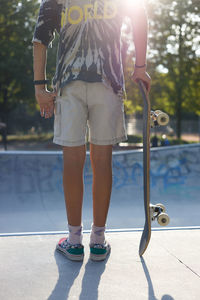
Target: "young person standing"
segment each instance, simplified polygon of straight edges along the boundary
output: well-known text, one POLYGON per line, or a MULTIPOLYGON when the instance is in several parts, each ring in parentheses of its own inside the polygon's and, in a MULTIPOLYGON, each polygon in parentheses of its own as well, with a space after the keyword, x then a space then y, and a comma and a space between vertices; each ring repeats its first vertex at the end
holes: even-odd
POLYGON ((83 260, 84 254, 84 247, 82 243, 82 206, 84 187, 83 174, 86 152, 86 129, 88 124, 89 130, 90 156, 93 173, 93 221, 90 238, 90 258, 97 261, 105 259, 109 253, 111 248, 105 237, 105 229, 112 187, 112 146, 126 139, 126 133, 124 119, 123 93, 125 89, 123 70, 121 56, 121 46, 120 39, 123 20, 126 16, 130 17, 133 29, 134 41, 136 53, 135 67, 132 76, 134 82, 141 78, 149 93, 150 87, 150 78, 146 71, 147 27, 147 16, 142 1, 126 0, 42 0, 33 39, 35 96, 40 108, 42 117, 48 118, 55 114, 54 125, 54 137, 53 142, 62 146, 63 152, 63 184, 69 231, 69 235, 58 242, 56 248, 71 260, 83 260), (54 92, 49 92, 46 87, 46 68, 47 48, 51 46, 55 31, 59 32, 59 43, 57 55, 56 73, 53 79, 54 92))

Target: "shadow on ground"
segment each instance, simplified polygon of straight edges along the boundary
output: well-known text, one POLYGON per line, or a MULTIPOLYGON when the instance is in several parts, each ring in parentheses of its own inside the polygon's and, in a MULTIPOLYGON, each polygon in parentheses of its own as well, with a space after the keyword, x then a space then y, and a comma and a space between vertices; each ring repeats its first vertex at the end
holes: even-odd
MULTIPOLYGON (((159 299, 155 297, 155 295, 153 285, 150 274, 148 270, 147 266, 143 257, 141 257, 141 261, 142 265, 146 278, 146 279, 148 283, 148 293, 149 295, 148 299, 151 300, 159 300, 159 299)), ((174 298, 172 296, 168 295, 163 295, 161 299, 162 300, 174 300, 174 298)))
MULTIPOLYGON (((54 256, 58 267, 59 277, 55 287, 48 299, 49 300, 68 299, 71 289, 74 283, 80 272, 82 265, 83 267, 83 262, 74 262, 67 259, 61 254, 57 253, 55 249, 54 256)), ((108 257, 105 261, 101 262, 94 262, 90 260, 86 263, 83 277, 81 291, 80 296, 76 299, 83 300, 98 300, 98 289, 101 277, 105 270, 108 257)))

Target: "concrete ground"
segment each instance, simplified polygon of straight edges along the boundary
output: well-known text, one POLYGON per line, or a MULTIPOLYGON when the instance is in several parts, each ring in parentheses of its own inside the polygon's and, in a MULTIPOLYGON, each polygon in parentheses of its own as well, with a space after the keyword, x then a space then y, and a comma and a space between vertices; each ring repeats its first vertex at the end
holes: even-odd
POLYGON ((141 232, 108 232, 107 237, 112 247, 110 256, 105 262, 93 262, 89 260, 89 234, 84 232, 85 257, 83 263, 70 261, 61 254, 55 251, 55 246, 58 240, 65 235, 61 234, 50 235, 0 236, 0 300, 6 300, 47 300, 64 300, 68 299, 91 300, 122 300, 190 300, 200 300, 200 229, 192 230, 185 230, 153 231, 151 241, 147 250, 142 259, 138 256, 138 250, 141 232))

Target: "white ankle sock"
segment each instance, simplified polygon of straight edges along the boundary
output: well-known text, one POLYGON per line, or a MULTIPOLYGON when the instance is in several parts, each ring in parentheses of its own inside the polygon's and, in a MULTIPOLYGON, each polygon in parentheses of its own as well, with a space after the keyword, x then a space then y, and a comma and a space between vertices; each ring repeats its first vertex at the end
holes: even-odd
POLYGON ((105 240, 105 228, 107 227, 103 226, 105 227, 98 227, 93 224, 92 225, 92 229, 90 237, 90 244, 104 244, 105 240))
POLYGON ((69 236, 68 240, 71 245, 80 244, 82 244, 82 240, 83 236, 82 231, 83 227, 82 225, 80 226, 72 226, 68 224, 69 232, 69 236))

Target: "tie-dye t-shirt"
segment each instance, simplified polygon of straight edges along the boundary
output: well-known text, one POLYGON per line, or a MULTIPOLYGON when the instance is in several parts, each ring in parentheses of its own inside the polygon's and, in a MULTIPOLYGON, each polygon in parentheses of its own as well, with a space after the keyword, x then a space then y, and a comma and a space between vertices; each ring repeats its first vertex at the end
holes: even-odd
POLYGON ((115 93, 121 93, 125 91, 121 52, 121 29, 123 20, 123 16, 121 8, 121 2, 131 0, 44 0, 41 2, 39 14, 34 33, 33 41, 41 43, 49 47, 54 37, 54 32, 57 31, 59 35, 59 43, 57 57, 56 72, 53 79, 53 86, 58 89, 61 88, 73 80, 83 80, 89 82, 94 82, 101 81, 112 86, 115 93))

